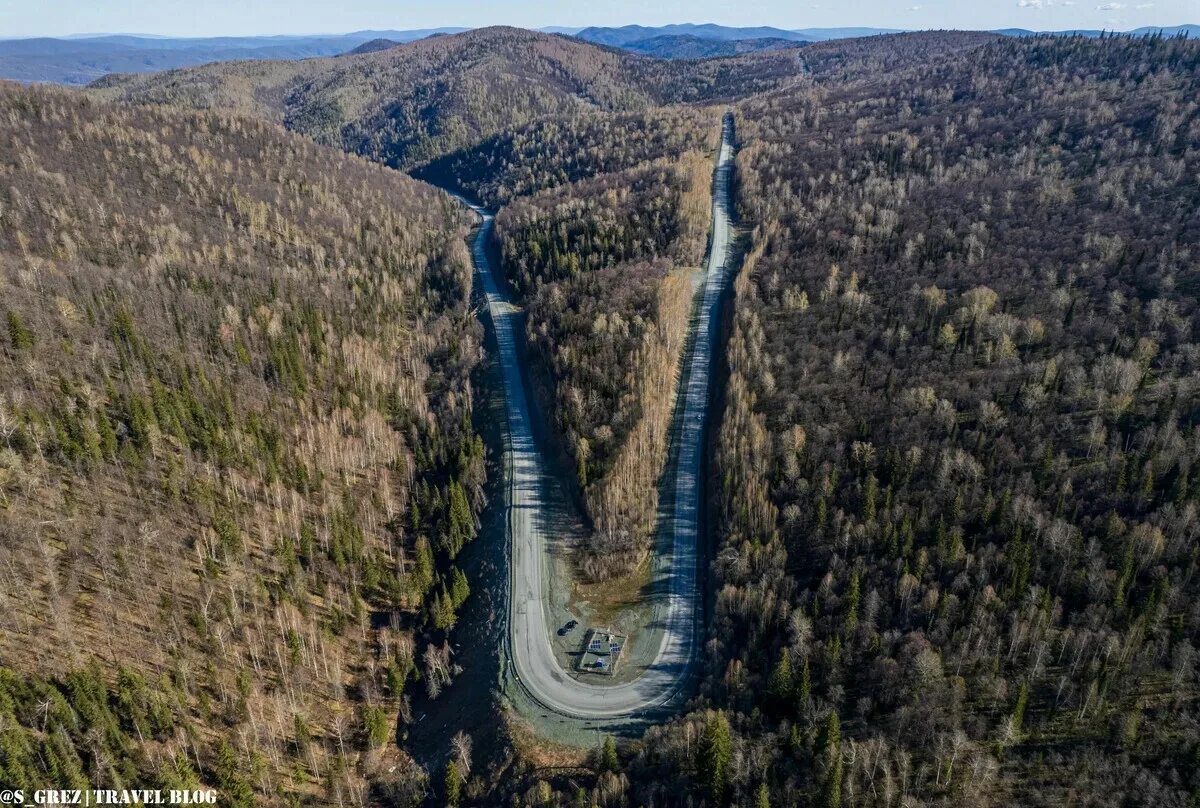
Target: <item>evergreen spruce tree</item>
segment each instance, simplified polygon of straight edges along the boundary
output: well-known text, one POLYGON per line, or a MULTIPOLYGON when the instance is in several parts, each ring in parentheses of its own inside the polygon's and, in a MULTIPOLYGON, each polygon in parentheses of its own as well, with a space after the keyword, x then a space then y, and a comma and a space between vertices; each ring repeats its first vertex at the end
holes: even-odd
POLYGON ((768 694, 772 698, 785 703, 791 700, 794 688, 794 675, 789 648, 784 648, 778 661, 771 673, 768 684, 768 694))
POLYGON ((615 742, 611 736, 607 736, 604 741, 601 752, 601 771, 615 773, 620 771, 620 762, 615 742))
POLYGON ((470 590, 466 576, 459 568, 453 567, 451 571, 451 579, 450 590, 451 600, 455 609, 462 605, 470 594, 470 590))
POLYGON ((718 711, 706 726, 699 747, 698 769, 702 780, 708 791, 714 805, 724 805, 729 783, 729 768, 732 752, 732 746, 730 725, 724 712, 718 711))
POLYGON ((454 761, 450 761, 447 765, 444 779, 445 799, 445 805, 449 808, 455 808, 460 804, 461 800, 462 778, 457 765, 454 761))
POLYGON ((26 350, 32 347, 34 343, 33 335, 24 325, 22 320, 16 312, 9 311, 7 314, 7 326, 9 338, 12 347, 16 350, 26 350))
POLYGON ((821 803, 824 808, 840 808, 842 800, 841 795, 843 771, 843 765, 840 744, 841 737, 840 720, 836 712, 831 712, 827 721, 822 740, 822 754, 826 759, 827 764, 821 803))

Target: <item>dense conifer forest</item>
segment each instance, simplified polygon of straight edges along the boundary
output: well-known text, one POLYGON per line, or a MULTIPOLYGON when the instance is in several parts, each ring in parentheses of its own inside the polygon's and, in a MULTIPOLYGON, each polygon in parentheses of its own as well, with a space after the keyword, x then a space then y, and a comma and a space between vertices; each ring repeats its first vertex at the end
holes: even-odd
POLYGON ((720 113, 702 107, 669 106, 637 113, 609 114, 583 114, 571 117, 552 116, 490 137, 475 146, 446 154, 416 169, 413 175, 450 185, 490 206, 497 207, 539 191, 606 174, 614 174, 652 160, 715 147, 713 119, 720 113))

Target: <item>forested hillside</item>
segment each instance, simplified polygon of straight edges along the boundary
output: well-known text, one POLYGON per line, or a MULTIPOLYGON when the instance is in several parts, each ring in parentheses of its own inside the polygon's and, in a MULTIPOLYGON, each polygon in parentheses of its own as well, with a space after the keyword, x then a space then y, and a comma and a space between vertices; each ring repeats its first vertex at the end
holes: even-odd
POLYGON ((15 788, 204 784, 219 789, 225 804, 362 802, 372 781, 380 794, 424 787, 392 740, 410 685, 434 692, 445 684, 455 664, 443 634, 469 590, 453 559, 475 532, 484 469, 482 444, 472 431, 469 374, 479 358, 481 332, 467 305, 472 275, 464 244, 468 218, 437 190, 256 120, 91 102, 78 93, 0 87, 0 377, 0 662, 0 783, 15 788))
POLYGON ((102 81, 86 94, 0 86, 0 638, 0 782, 8 787, 210 784, 227 803, 464 804, 651 806, 1189 806, 1200 802, 1200 593, 1195 574, 1200 555, 1200 43, 1175 38, 1007 38, 985 33, 931 32, 822 43, 725 59, 664 62, 556 36, 499 27, 332 59, 233 63, 102 81), (456 568, 483 504, 484 450, 470 424, 482 334, 469 305, 468 215, 446 195, 380 165, 402 167, 498 207, 493 248, 525 311, 533 378, 595 531, 579 562, 580 581, 607 581, 639 570, 652 524, 679 357, 707 233, 712 159, 724 104, 736 112, 738 218, 748 231, 714 413, 709 498, 711 616, 698 695, 681 717, 584 760, 516 737, 510 748, 477 750, 460 734, 444 781, 433 785, 393 741, 413 721, 412 690, 436 695, 456 672, 450 629, 472 585, 456 568))
POLYGON ((682 265, 697 266, 702 259, 706 243, 712 162, 703 151, 690 151, 674 158, 662 158, 631 168, 547 190, 509 204, 497 216, 496 228, 502 266, 510 283, 522 294, 529 295, 542 285, 634 259, 673 255, 682 265))
POLYGON ((759 52, 735 59, 674 62, 645 58, 569 38, 507 28, 490 28, 447 37, 438 37, 374 53, 284 64, 251 63, 216 65, 147 77, 113 77, 92 87, 97 95, 129 101, 221 108, 279 121, 289 128, 371 158, 414 170, 418 176, 459 189, 489 204, 508 204, 495 225, 505 269, 526 296, 534 294, 533 276, 558 283, 531 300, 529 332, 547 400, 597 529, 589 567, 596 578, 628 570, 643 559, 653 517, 676 366, 689 306, 687 285, 678 281, 640 295, 645 279, 628 274, 652 266, 660 284, 676 269, 699 266, 707 233, 709 183, 720 112, 678 103, 725 101, 798 81, 801 66, 794 52, 759 52), (597 305, 580 297, 626 285, 631 293, 608 295, 597 305), (578 273, 625 264, 623 269, 581 282, 578 273), (600 555, 609 556, 606 573, 593 565, 600 555), (619 307, 636 299, 645 304, 632 310, 619 307), (579 316, 584 309, 594 315, 585 323, 579 316))
POLYGON ((1196 578, 1200 443, 1197 246, 1200 242, 1200 45, 1179 39, 999 40, 929 57, 927 37, 855 45, 808 87, 751 100, 740 109, 739 201, 754 229, 754 246, 739 280, 716 465, 718 552, 713 564, 717 595, 702 708, 647 738, 627 772, 633 804, 676 804, 682 781, 707 805, 1190 805, 1200 793, 1196 647, 1200 618, 1196 578))
POLYGON ((669 106, 636 113, 597 113, 544 119, 491 137, 475 147, 456 151, 420 167, 415 174, 499 207, 493 238, 501 267, 518 294, 528 301, 527 331, 535 383, 554 429, 553 434, 571 466, 593 529, 590 545, 581 560, 586 578, 602 579, 629 572, 645 559, 653 524, 675 386, 674 378, 692 305, 695 280, 687 276, 703 261, 709 229, 713 156, 720 137, 721 111, 701 106, 669 106))
POLYGON ((671 62, 640 57, 570 38, 496 26, 452 36, 435 37, 373 53, 287 62, 233 62, 143 76, 112 76, 93 84, 93 92, 104 98, 231 110, 274 120, 323 142, 405 169, 546 116, 589 111, 638 111, 669 102, 717 101, 775 87, 792 79, 796 71, 795 56, 785 52, 765 52, 744 57, 735 66, 725 61, 671 62))
POLYGON ((917 65, 925 64, 933 60, 943 60, 950 55, 973 51, 985 43, 1003 41, 1005 37, 999 34, 975 31, 927 31, 821 42, 806 46, 798 55, 806 72, 815 80, 826 85, 838 84, 849 85, 861 83, 872 86, 895 71, 907 72, 917 65))
POLYGON ((489 206, 498 207, 538 191, 631 168, 652 160, 682 154, 690 150, 715 148, 713 111, 689 106, 671 106, 635 113, 609 114, 591 113, 568 117, 550 117, 495 135, 472 147, 447 154, 414 170, 415 176, 454 187, 489 206))

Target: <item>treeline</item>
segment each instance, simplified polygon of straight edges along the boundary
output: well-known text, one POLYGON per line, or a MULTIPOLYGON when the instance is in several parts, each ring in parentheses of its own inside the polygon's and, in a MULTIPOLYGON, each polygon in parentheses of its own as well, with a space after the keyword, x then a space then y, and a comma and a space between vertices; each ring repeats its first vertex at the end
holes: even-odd
MULTIPOLYGON (((739 200, 745 217, 756 225, 753 250, 740 277, 715 475, 720 548, 713 563, 718 593, 699 710, 646 737, 618 779, 601 774, 592 795, 644 805, 678 804, 684 791, 710 805, 1188 805, 1200 794, 1196 645, 1200 630, 1196 576, 1200 446, 1196 290, 1200 45, 1155 37, 1005 39, 932 57, 922 44, 908 60, 864 46, 829 79, 744 103, 739 116, 739 200)), ((878 49, 906 47, 901 39, 877 42, 878 49)))
POLYGON ((906 72, 916 64, 944 59, 948 56, 971 51, 985 43, 1002 41, 1008 37, 1001 34, 979 31, 926 31, 817 42, 807 45, 796 53, 810 78, 825 84, 839 84, 845 86, 856 84, 872 85, 882 77, 897 70, 906 72))
POLYGON ((378 750, 391 742, 414 682, 436 694, 454 670, 444 633, 470 589, 454 558, 475 533, 484 477, 483 445, 472 429, 470 380, 482 337, 468 307, 471 279, 463 213, 433 188, 254 120, 92 102, 76 93, 0 86, 0 303, 4 327, 0 337, 0 532, 1 782, 46 788, 203 782, 220 790, 226 803, 363 800, 370 782, 421 792, 421 774, 410 766, 383 771, 378 750))

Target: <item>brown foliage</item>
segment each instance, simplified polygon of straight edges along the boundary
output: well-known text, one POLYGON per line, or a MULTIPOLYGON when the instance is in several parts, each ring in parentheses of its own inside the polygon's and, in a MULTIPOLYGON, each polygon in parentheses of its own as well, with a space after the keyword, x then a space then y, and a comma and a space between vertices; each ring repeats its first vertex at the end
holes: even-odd
MULTIPOLYGON (((309 795, 326 789, 357 788, 353 733, 339 704, 352 692, 367 703, 382 701, 384 674, 422 618, 437 573, 421 559, 422 533, 440 547, 446 534, 473 535, 473 514, 456 511, 455 486, 478 505, 483 458, 471 434, 469 374, 477 359, 480 334, 466 307, 471 277, 464 246, 465 217, 444 195, 381 166, 322 147, 269 123, 148 107, 115 107, 69 93, 2 86, 0 90, 0 290, 11 337, 0 348, 0 546, 0 657, 17 672, 57 675, 99 658, 111 674, 121 665, 175 682, 199 749, 218 734, 262 755, 284 791, 309 795), (370 629, 368 609, 401 609, 401 637, 370 629), (313 743, 293 743, 295 715, 311 729, 313 743)), ((178 746, 146 747, 151 771, 178 746)))

